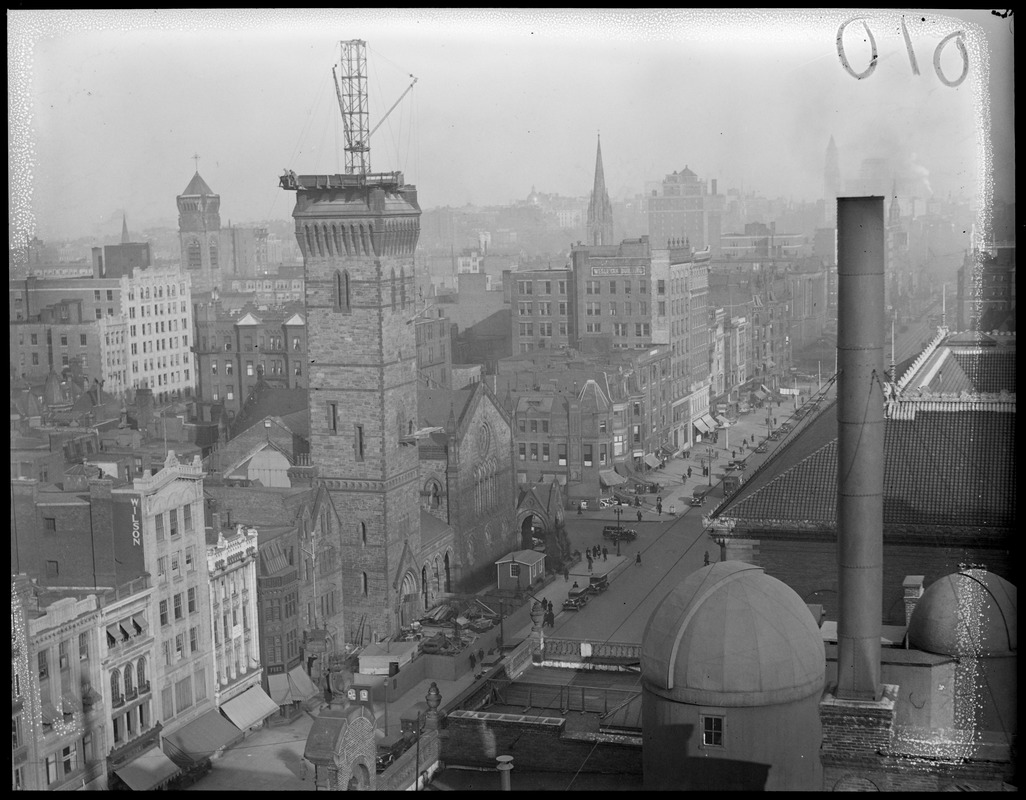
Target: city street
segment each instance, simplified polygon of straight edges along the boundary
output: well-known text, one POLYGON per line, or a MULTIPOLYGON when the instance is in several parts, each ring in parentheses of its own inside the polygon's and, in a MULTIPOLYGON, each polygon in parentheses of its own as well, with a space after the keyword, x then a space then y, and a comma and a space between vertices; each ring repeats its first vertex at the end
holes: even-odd
MULTIPOLYGON (((719 548, 705 532, 703 520, 723 498, 722 479, 735 450, 738 459, 744 458, 748 467, 741 474, 748 478, 787 438, 769 442, 766 454, 755 453, 753 448, 767 436, 766 416, 775 417, 780 425, 794 413, 793 399, 744 414, 726 431, 720 430, 718 443, 713 446, 712 476, 702 476, 701 460, 710 445, 695 445, 690 459, 670 459, 665 466, 645 475, 664 487, 660 495, 642 494, 642 522, 637 522, 637 508, 624 506, 621 510, 622 525, 638 530, 638 540, 621 544, 622 557, 613 565, 597 562, 596 571, 609 570, 610 590, 591 598, 584 610, 559 613, 550 635, 615 642, 640 643, 648 618, 660 600, 691 572, 704 566, 706 553, 711 561, 719 558, 719 548), (688 503, 696 487, 712 485, 712 489, 703 506, 695 507, 688 503), (657 515, 655 499, 662 496, 663 515, 657 515), (692 478, 686 476, 689 465, 692 470, 692 478), (641 565, 634 561, 640 551, 641 565)), ((583 551, 597 544, 609 548, 613 562, 616 547, 602 537, 603 526, 617 523, 616 509, 600 509, 567 515, 567 529, 571 548, 583 551)), ((588 573, 584 559, 575 568, 571 577, 584 586, 588 573)), ((560 579, 550 585, 549 597, 560 589, 560 579)), ((813 387, 801 386, 805 400, 813 387)), ((833 387, 826 394, 833 396, 833 387)))

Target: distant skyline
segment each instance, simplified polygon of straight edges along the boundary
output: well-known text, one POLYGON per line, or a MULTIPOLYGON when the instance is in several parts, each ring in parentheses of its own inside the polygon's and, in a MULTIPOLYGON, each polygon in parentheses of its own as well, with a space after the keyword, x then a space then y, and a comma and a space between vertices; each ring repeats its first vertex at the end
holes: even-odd
MULTIPOLYGON (((177 219, 175 200, 197 169, 220 199, 223 223, 290 218, 293 197, 276 187, 283 167, 305 174, 343 171, 343 134, 331 73, 342 38, 367 41, 372 127, 416 76, 419 81, 372 139, 371 162, 374 171, 401 169, 418 188, 422 207, 506 204, 526 197, 533 186, 543 192, 585 197, 592 184, 596 136, 601 131, 606 181, 612 198, 631 196, 686 165, 703 180, 775 197, 814 201, 822 197, 825 149, 832 134, 838 146, 843 180, 855 177, 863 158, 889 157, 894 174, 915 179, 919 197, 961 195, 984 201, 988 158, 993 158, 995 196, 1014 202, 1010 22, 981 11, 905 12, 920 75, 913 75, 897 9, 864 12, 880 56, 873 74, 856 81, 839 62, 835 41, 839 24, 859 13, 847 10, 757 11, 449 9, 280 11, 235 9, 223 11, 9 11, 11 243, 30 233, 49 240, 86 236, 124 208, 132 230, 177 219), (945 87, 934 70, 934 50, 947 33, 964 29, 970 72, 958 88, 945 87), (990 152, 979 134, 988 118, 992 127, 990 152), (974 98, 986 78, 992 90, 974 98)), ((844 35, 846 54, 856 72, 870 63, 862 23, 853 22, 844 35)), ((941 68, 951 80, 963 67, 955 41, 942 50, 941 68)))

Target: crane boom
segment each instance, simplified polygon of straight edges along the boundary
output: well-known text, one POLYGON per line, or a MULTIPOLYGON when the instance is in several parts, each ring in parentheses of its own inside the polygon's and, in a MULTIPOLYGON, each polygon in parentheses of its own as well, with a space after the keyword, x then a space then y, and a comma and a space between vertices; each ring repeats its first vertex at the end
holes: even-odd
POLYGON ((411 75, 409 76, 413 78, 412 82, 374 127, 368 136, 370 138, 398 105, 402 100, 412 89, 418 79, 411 75))

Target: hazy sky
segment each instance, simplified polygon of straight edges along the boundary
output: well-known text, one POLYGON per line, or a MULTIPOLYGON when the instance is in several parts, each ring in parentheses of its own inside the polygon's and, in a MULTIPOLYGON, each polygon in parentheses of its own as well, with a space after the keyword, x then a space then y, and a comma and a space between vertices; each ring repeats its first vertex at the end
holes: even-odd
MULTIPOLYGON (((607 186, 614 198, 641 192, 645 185, 687 165, 703 179, 717 178, 721 192, 735 186, 773 196, 815 200, 822 196, 825 147, 832 133, 838 145, 843 178, 854 177, 865 157, 889 157, 894 170, 919 177, 919 194, 984 196, 987 157, 981 122, 990 108, 997 196, 1013 200, 1011 122, 1011 23, 981 11, 905 13, 920 75, 913 75, 897 10, 864 12, 880 56, 874 73, 857 81, 841 67, 835 40, 840 23, 860 13, 848 10, 779 11, 419 10, 402 11, 150 11, 8 12, 11 166, 12 228, 52 239, 87 234, 125 208, 133 231, 154 223, 176 224, 176 199, 196 170, 219 195, 224 223, 289 217, 294 197, 276 187, 285 166, 301 174, 343 171, 342 128, 330 70, 342 38, 367 40, 372 127, 416 75, 418 83, 371 140, 374 171, 401 169, 418 188, 421 206, 509 203, 537 190, 581 197, 591 190, 597 132, 601 132, 607 186), (969 75, 957 89, 942 84, 934 69, 934 50, 947 33, 965 29, 969 75), (986 78, 994 90, 979 97, 986 78)), ((845 52, 856 72, 869 65, 870 47, 860 21, 844 33, 845 52)), ((955 40, 942 49, 941 68, 953 80, 963 69, 955 40)))

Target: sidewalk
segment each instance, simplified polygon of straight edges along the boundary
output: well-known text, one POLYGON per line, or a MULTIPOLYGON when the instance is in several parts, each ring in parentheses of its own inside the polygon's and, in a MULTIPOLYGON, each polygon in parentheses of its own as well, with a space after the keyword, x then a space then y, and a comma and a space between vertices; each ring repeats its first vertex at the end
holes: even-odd
MULTIPOLYGON (((780 424, 794 412, 785 402, 779 408, 775 402, 766 407, 743 414, 728 428, 719 430, 717 443, 701 442, 692 447, 690 458, 669 458, 663 466, 642 473, 644 478, 660 484, 662 489, 659 493, 638 495, 641 499, 642 523, 668 520, 671 506, 677 516, 688 508, 694 489, 700 486, 716 486, 725 474, 727 463, 734 459, 745 459, 768 435, 766 417, 775 417, 780 424), (714 456, 710 476, 702 475, 703 457, 709 447, 713 448, 714 456), (658 516, 656 500, 662 498, 663 514, 658 516), (690 466, 693 475, 688 479, 687 471, 690 466)), ((580 514, 578 518, 600 520, 609 523, 616 523, 616 515, 612 508, 590 508, 580 514)), ((637 524, 637 507, 624 505, 621 516, 622 524, 628 527, 637 524)), ((576 511, 571 509, 569 513, 576 516, 576 511)))

